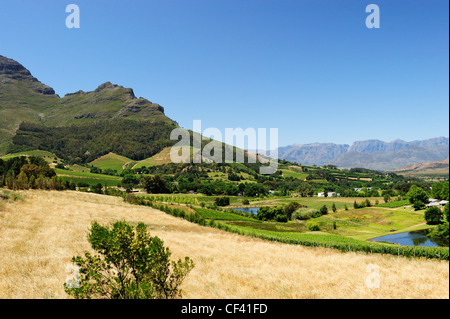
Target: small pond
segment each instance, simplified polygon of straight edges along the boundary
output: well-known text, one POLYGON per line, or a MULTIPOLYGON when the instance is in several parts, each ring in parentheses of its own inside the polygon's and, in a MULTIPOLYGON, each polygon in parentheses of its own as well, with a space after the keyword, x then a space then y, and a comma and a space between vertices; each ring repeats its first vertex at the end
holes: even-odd
POLYGON ((425 235, 429 232, 426 230, 419 231, 414 231, 402 233, 393 234, 375 238, 371 239, 370 241, 382 242, 386 242, 408 246, 415 246, 436 247, 440 247, 439 243, 435 242, 425 235))
POLYGON ((259 207, 248 207, 242 208, 243 207, 239 208, 232 208, 237 211, 241 211, 249 213, 256 215, 259 209, 259 207))

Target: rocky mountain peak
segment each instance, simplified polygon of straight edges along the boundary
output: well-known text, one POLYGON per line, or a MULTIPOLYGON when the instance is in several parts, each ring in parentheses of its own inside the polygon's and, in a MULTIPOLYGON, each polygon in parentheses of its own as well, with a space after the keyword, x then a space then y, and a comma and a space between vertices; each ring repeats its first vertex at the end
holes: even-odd
POLYGON ((39 82, 36 78, 32 76, 29 70, 28 70, 22 65, 14 60, 7 58, 3 56, 0 56, 0 84, 4 85, 17 83, 15 81, 26 81, 30 84, 31 89, 38 93, 46 95, 54 95, 55 91, 50 87, 39 82))

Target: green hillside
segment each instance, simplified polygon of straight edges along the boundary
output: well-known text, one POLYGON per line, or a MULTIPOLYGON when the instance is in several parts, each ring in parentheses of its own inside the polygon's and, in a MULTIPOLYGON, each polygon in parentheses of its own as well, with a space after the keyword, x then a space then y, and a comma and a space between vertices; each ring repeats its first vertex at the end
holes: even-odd
POLYGON ((134 162, 130 159, 126 157, 118 155, 114 153, 111 152, 107 154, 89 163, 89 164, 99 168, 103 170, 112 169, 110 170, 115 170, 119 173, 123 171, 124 167, 127 163, 131 163, 134 162))
POLYGON ((170 131, 178 125, 164 115, 164 108, 143 98, 135 97, 133 90, 107 82, 90 92, 79 91, 72 94, 68 94, 62 98, 55 94, 53 89, 39 82, 26 68, 16 61, 0 56, 0 155, 38 149, 49 151, 66 160, 81 162, 88 162, 108 153, 112 152, 138 160, 153 156, 166 147, 171 145, 169 138, 170 131))

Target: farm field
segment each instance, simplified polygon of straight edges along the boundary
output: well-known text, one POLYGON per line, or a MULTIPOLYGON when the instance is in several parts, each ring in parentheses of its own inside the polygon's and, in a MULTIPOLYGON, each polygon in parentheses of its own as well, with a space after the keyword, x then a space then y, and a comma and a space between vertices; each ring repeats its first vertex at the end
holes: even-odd
POLYGON ((113 153, 109 153, 105 155, 89 163, 89 164, 102 169, 103 170, 110 169, 115 170, 119 173, 121 173, 125 167, 127 163, 128 163, 132 164, 132 160, 126 157, 122 156, 113 153))
POLYGON ((313 248, 277 243, 235 234, 213 228, 199 226, 148 207, 127 204, 120 197, 116 197, 69 191, 20 191, 23 200, 2 202, 0 212, 0 298, 67 298, 62 286, 67 276, 66 270, 72 256, 81 254, 89 248, 86 238, 87 229, 94 220, 104 224, 123 219, 132 224, 144 222, 152 234, 160 237, 171 250, 174 260, 188 255, 197 264, 182 286, 184 298, 384 298, 449 298, 449 273, 448 262, 435 260, 411 259, 386 255, 368 255, 354 252, 342 253, 333 249, 317 247, 313 248), (366 287, 368 265, 377 265, 380 270, 380 287, 376 289, 366 287))
POLYGON ((15 157, 26 156, 26 157, 31 156, 41 157, 45 160, 50 164, 51 164, 55 161, 58 163, 62 162, 61 161, 56 155, 50 152, 39 150, 35 150, 31 151, 28 151, 17 153, 8 154, 1 157, 0 158, 4 160, 5 161, 7 160, 15 157))
POLYGON ((82 183, 88 184, 91 186, 101 183, 102 185, 113 186, 117 186, 121 181, 121 177, 115 176, 111 176, 86 172, 82 170, 73 171, 71 170, 55 169, 56 174, 64 180, 71 180, 75 182, 75 184, 82 183))

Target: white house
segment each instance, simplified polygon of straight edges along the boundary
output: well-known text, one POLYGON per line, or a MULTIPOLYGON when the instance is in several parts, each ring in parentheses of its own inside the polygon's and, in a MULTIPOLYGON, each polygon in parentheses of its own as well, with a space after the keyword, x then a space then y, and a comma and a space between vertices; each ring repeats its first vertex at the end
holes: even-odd
MULTIPOLYGON (((339 197, 341 196, 340 193, 332 192, 328 192, 327 197, 339 197)), ((319 193, 318 193, 317 197, 325 197, 325 192, 321 192, 319 193)))
POLYGON ((449 201, 443 200, 433 199, 429 199, 429 203, 424 206, 429 207, 434 207, 432 206, 440 207, 444 206, 449 203, 449 201))

